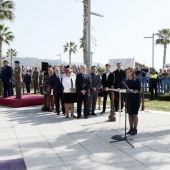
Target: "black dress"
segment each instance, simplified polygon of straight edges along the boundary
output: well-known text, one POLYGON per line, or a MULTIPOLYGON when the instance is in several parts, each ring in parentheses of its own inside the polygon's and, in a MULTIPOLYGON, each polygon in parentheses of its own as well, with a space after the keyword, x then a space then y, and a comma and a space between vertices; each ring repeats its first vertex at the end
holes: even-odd
POLYGON ((127 113, 130 115, 137 115, 140 107, 141 101, 141 93, 140 95, 141 87, 141 83, 139 79, 134 79, 136 78, 129 80, 131 79, 128 79, 126 80, 125 83, 129 89, 131 89, 139 91, 139 93, 127 93, 127 113))

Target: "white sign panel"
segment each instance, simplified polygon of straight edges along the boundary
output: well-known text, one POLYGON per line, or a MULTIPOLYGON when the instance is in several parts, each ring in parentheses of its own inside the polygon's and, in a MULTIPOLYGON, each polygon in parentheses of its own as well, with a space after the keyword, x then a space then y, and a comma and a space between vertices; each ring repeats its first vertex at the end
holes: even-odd
POLYGON ((109 63, 111 66, 111 71, 115 71, 117 68, 117 63, 121 63, 122 67, 122 69, 126 69, 128 67, 133 67, 134 69, 135 65, 135 58, 121 58, 117 59, 111 59, 110 58, 109 63))

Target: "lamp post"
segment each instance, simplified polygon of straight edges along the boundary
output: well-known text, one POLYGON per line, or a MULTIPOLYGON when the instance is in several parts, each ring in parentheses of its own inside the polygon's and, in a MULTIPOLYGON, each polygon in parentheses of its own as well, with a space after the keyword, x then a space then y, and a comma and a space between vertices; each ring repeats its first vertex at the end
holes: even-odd
POLYGON ((61 54, 60 53, 55 56, 60 56, 60 67, 61 65, 61 54))
POLYGON ((87 48, 88 52, 87 50, 88 54, 87 52, 88 56, 88 71, 90 74, 90 71, 92 63, 92 61, 91 57, 92 59, 91 54, 91 15, 94 15, 100 17, 104 17, 104 15, 94 12, 91 11, 91 0, 88 0, 88 21, 87 36, 87 48))
POLYGON ((159 34, 157 32, 156 34, 152 34, 152 36, 150 37, 143 37, 146 38, 152 38, 152 66, 154 69, 154 45, 155 41, 154 36, 159 34))

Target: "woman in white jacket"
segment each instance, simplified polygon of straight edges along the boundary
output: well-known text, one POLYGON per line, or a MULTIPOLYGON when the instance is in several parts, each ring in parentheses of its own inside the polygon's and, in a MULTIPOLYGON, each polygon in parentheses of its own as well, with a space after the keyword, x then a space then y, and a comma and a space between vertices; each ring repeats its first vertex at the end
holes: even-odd
POLYGON ((63 100, 65 108, 65 112, 66 118, 69 118, 69 107, 71 110, 71 117, 75 117, 74 118, 77 116, 74 116, 74 104, 76 101, 75 85, 75 78, 71 76, 71 72, 72 72, 70 68, 69 68, 67 69, 66 70, 66 75, 63 79, 62 82, 64 90, 63 93, 64 93, 63 96, 63 100))

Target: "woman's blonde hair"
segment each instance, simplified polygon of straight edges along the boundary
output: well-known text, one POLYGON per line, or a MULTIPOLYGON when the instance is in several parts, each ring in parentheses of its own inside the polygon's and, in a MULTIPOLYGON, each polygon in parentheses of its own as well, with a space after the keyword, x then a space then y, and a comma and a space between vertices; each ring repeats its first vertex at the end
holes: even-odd
POLYGON ((135 78, 135 72, 133 68, 132 67, 128 67, 124 70, 127 71, 125 70, 130 70, 132 73, 132 77, 135 78))

